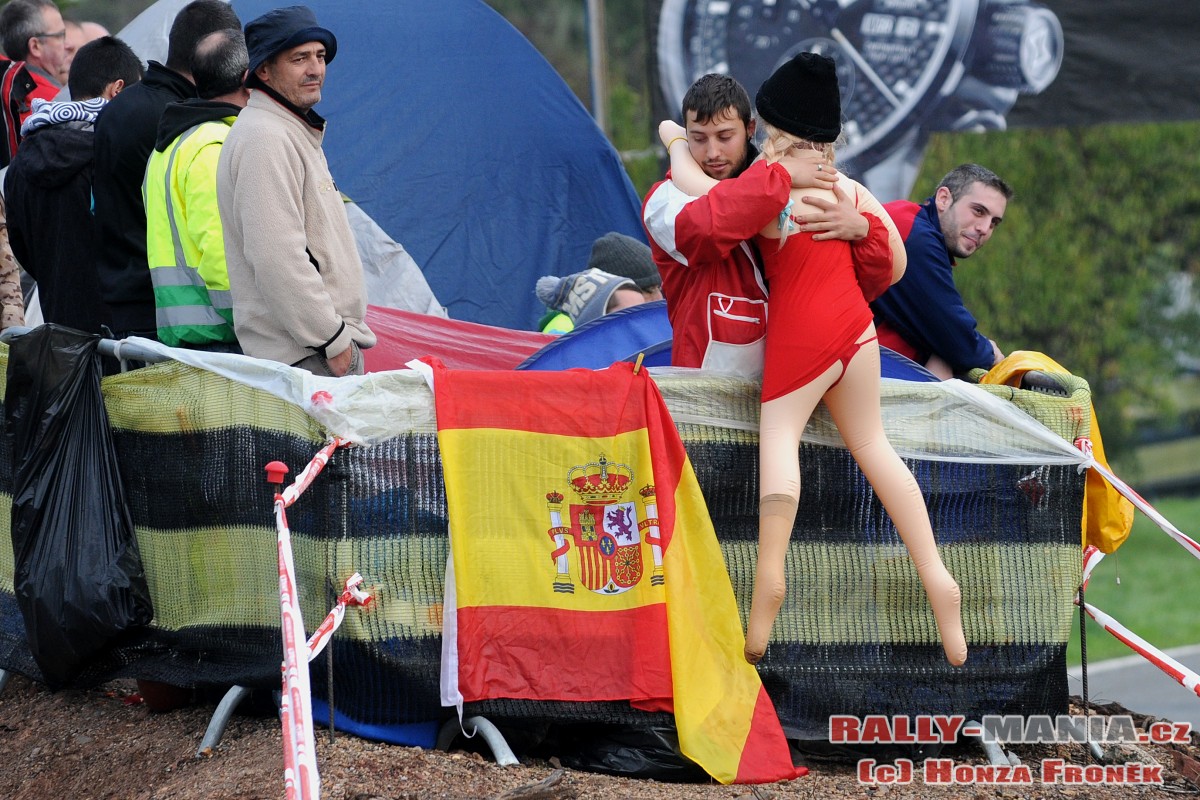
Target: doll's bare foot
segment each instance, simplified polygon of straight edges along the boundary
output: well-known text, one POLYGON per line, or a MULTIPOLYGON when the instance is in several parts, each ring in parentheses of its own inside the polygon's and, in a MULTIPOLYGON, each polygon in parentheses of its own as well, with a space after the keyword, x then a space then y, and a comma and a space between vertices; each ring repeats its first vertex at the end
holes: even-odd
POLYGON ((764 656, 769 640, 772 626, 779 609, 779 604, 774 605, 774 612, 766 611, 758 601, 756 592, 756 600, 752 605, 750 618, 748 623, 744 653, 745 660, 752 665, 757 664, 764 656))
POLYGON ((796 498, 782 494, 771 494, 759 499, 759 546, 751 604, 748 620, 744 656, 749 664, 756 664, 764 656, 775 620, 778 615, 787 591, 785 571, 786 556, 798 502, 796 498))
POLYGON ((770 634, 786 593, 786 581, 780 565, 765 565, 760 562, 760 566, 756 573, 752 602, 748 620, 744 656, 748 663, 757 664, 764 655, 770 638, 770 634))
POLYGON ((961 614, 961 593, 959 587, 949 572, 942 568, 935 576, 922 576, 926 594, 933 610, 941 638, 946 658, 951 665, 960 666, 966 661, 968 650, 963 630, 961 614))

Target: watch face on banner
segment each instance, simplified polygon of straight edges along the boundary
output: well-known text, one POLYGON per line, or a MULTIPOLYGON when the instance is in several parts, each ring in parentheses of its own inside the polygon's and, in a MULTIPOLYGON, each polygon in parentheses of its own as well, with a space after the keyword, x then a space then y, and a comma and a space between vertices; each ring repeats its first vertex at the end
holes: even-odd
POLYGON ((664 0, 659 30, 660 78, 671 109, 678 109, 686 90, 697 77, 709 72, 727 73, 742 83, 753 98, 758 87, 776 68, 800 52, 809 51, 832 57, 837 64, 843 106, 844 140, 838 155, 848 160, 875 149, 884 149, 920 115, 925 98, 941 89, 962 55, 974 21, 976 0, 706 0, 664 0))
POLYGON ((687 88, 701 75, 712 72, 731 75, 744 85, 753 100, 758 87, 776 68, 800 52, 811 51, 832 57, 837 65, 842 99, 844 130, 838 157, 862 172, 919 139, 917 129, 994 129, 1004 127, 1003 115, 1021 92, 1038 92, 1053 80, 1062 58, 1062 33, 1054 14, 1026 0, 664 0, 659 15, 657 50, 660 86, 668 109, 676 116, 687 88), (970 109, 971 102, 946 102, 962 86, 979 108, 970 109), (951 108, 955 119, 934 118, 951 108))

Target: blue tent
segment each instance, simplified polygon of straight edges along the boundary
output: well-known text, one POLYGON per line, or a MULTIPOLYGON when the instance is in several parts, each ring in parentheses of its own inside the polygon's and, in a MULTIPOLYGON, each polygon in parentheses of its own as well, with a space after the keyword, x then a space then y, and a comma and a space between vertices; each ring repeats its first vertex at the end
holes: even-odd
MULTIPOLYGON (((669 366, 671 362, 672 333, 664 301, 657 301, 623 309, 591 321, 553 340, 526 358, 516 369, 549 371, 575 368, 602 369, 616 361, 635 362, 640 355, 645 366, 669 366)), ((939 380, 924 367, 886 347, 880 346, 881 377, 918 382, 931 382, 939 380)))
POLYGON ((597 318, 555 339, 527 358, 515 369, 549 371, 577 368, 602 369, 617 361, 636 361, 640 353, 644 366, 670 366, 672 334, 665 301, 660 300, 623 309, 597 318))
MULTIPOLYGON (((563 80, 522 34, 481 0, 394 3, 371 0, 307 0, 321 24, 335 33, 340 43, 317 110, 330 122, 324 147, 337 185, 412 255, 452 318, 518 329, 532 329, 544 310, 532 292, 538 276, 573 272, 585 267, 593 240, 612 230, 643 239, 639 200, 616 152, 563 80)), ((164 59, 167 32, 182 0, 159 0, 120 33, 143 58, 164 59)), ((243 23, 285 3, 280 0, 232 0, 243 23)))

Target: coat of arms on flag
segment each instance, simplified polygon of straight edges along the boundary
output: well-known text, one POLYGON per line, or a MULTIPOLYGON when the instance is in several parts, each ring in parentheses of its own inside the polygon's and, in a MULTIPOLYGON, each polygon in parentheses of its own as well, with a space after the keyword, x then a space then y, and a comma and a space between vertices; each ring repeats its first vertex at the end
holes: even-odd
POLYGON ((657 505, 654 486, 647 484, 637 493, 642 503, 642 515, 640 519, 637 502, 625 500, 633 487, 634 473, 630 465, 610 462, 602 452, 597 461, 572 467, 567 474, 568 483, 582 503, 568 505, 568 518, 563 518, 564 495, 556 490, 547 493, 546 498, 550 519, 548 534, 553 543, 552 555, 557 571, 553 582, 554 592, 573 593, 575 589, 575 575, 586 589, 603 595, 621 594, 635 587, 643 577, 643 543, 650 547, 653 560, 652 585, 662 585, 664 580, 661 541, 658 530, 657 505))

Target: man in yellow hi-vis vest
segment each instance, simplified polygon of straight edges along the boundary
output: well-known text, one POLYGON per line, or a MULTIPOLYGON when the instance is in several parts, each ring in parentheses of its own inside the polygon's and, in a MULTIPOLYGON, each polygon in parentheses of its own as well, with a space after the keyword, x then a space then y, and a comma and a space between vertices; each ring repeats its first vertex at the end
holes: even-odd
POLYGON ((155 148, 149 159, 142 189, 147 218, 147 253, 154 291, 158 337, 166 345, 223 352, 241 352, 234 332, 232 307, 222 230, 216 195, 216 169, 221 146, 234 120, 249 98, 244 83, 249 58, 241 30, 232 29, 215 32, 200 41, 190 67, 199 97, 169 104, 161 117, 155 148))

